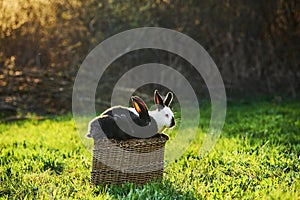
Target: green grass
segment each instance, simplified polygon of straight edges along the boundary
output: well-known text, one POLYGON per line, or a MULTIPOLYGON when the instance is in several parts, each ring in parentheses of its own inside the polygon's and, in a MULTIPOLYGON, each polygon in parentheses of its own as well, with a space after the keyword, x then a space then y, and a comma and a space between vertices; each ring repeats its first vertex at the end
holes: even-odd
MULTIPOLYGON (((173 163, 166 166, 164 178, 161 182, 153 182, 143 186, 137 186, 128 183, 121 186, 90 187, 89 181, 91 168, 91 153, 84 148, 76 130, 71 116, 56 117, 41 121, 29 121, 0 124, 0 153, 1 158, 0 177, 0 199, 30 199, 34 198, 43 199, 90 199, 95 198, 106 199, 220 199, 300 199, 300 101, 285 101, 278 104, 270 101, 256 102, 247 102, 229 103, 224 131, 213 150, 207 155, 201 158, 198 153, 204 134, 199 130, 199 135, 184 155, 173 163)), ((201 125, 202 130, 206 130, 210 117, 208 105, 204 107, 201 111, 202 120, 201 125)))

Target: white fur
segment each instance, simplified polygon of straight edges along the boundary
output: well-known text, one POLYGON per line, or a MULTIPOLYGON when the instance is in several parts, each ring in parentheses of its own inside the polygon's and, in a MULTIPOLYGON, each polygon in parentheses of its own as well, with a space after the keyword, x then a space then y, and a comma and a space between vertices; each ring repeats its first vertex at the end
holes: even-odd
MULTIPOLYGON (((164 107, 161 109, 156 108, 156 109, 152 111, 148 111, 149 115, 155 120, 157 125, 158 133, 162 133, 163 132, 165 128, 171 128, 172 118, 174 118, 174 114, 168 106, 164 105, 161 105, 164 107), (167 113, 168 117, 166 115, 167 113)), ((128 107, 130 108, 126 108, 135 114, 135 115, 139 116, 139 115, 135 109, 136 108, 128 107)), ((172 95, 171 93, 172 97, 171 102, 173 98, 173 93, 172 95)), ((163 104, 165 103, 160 103, 163 104)), ((159 95, 158 93, 157 95, 159 95)))
POLYGON ((157 124, 158 132, 161 133, 165 128, 169 128, 171 125, 171 121, 173 117, 174 119, 174 115, 170 108, 165 106, 164 108, 159 110, 160 109, 152 110, 154 111, 149 111, 149 114, 152 118, 153 117, 157 124), (168 114, 168 117, 166 117, 166 114, 168 114))
POLYGON ((127 108, 136 115, 139 116, 136 110, 134 109, 136 108, 131 107, 127 108))
MULTIPOLYGON (((152 110, 154 111, 149 111, 149 115, 152 117, 153 117, 157 124, 158 132, 158 133, 162 133, 163 132, 165 128, 169 128, 171 125, 171 121, 173 116, 174 118, 174 115, 170 108, 168 107, 163 107, 165 108, 158 110, 159 109, 152 110), (168 114, 168 117, 166 117, 166 114, 168 114)), ((138 114, 135 109, 130 107, 129 110, 138 116, 138 114)))

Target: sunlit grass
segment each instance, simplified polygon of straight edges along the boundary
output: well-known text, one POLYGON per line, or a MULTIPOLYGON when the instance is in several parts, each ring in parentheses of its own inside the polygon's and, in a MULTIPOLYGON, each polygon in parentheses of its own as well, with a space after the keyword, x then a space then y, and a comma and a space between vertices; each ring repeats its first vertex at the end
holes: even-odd
MULTIPOLYGON (((92 162, 92 155, 82 144, 73 120, 71 116, 51 118, 43 121, 28 121, 4 124, 0 124, 0 148, 1 152, 0 183, 0 197, 16 199, 35 198, 54 199, 67 198, 90 199, 94 198, 105 199, 125 198, 130 199, 211 199, 219 198, 223 199, 296 199, 300 197, 300 158, 300 115, 299 102, 293 101, 275 105, 268 102, 251 102, 247 104, 229 105, 228 114, 223 133, 213 149, 208 155, 201 157, 199 153, 205 134, 205 128, 209 121, 208 108, 204 108, 202 121, 196 137, 182 157, 173 162, 166 165, 164 179, 160 182, 153 182, 141 187, 133 184, 124 184, 123 186, 91 187, 89 182, 92 162)), ((166 132, 173 136, 176 129, 166 132)))

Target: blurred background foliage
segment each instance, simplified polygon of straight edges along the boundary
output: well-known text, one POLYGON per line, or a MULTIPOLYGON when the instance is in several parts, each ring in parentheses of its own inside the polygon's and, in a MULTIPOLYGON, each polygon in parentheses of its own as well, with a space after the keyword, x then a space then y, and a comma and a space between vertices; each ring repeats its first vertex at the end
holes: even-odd
MULTIPOLYGON (((51 113, 65 113, 71 111, 72 86, 79 68, 86 55, 99 43, 110 36, 129 29, 147 26, 163 27, 179 31, 190 36, 201 44, 209 53, 219 68, 223 78, 228 94, 234 94, 238 96, 246 94, 251 95, 281 95, 298 97, 300 88, 300 30, 299 26, 300 18, 299 0, 260 1, 256 0, 249 1, 229 0, 222 1, 210 0, 203 1, 157 0, 142 1, 138 0, 125 1, 117 0, 87 0, 83 1, 75 0, 70 1, 54 0, 0 0, 0 111, 16 112, 17 109, 22 112, 51 113)), ((150 62, 160 62, 174 67, 181 72, 200 90, 204 87, 201 78, 194 75, 193 71, 184 60, 170 53, 152 50, 136 52, 132 52, 114 62, 102 79, 104 88, 112 89, 113 85, 122 73, 135 65, 150 62)), ((106 106, 110 97, 99 97, 99 105, 106 106)), ((105 95, 110 96, 110 91, 105 95)))

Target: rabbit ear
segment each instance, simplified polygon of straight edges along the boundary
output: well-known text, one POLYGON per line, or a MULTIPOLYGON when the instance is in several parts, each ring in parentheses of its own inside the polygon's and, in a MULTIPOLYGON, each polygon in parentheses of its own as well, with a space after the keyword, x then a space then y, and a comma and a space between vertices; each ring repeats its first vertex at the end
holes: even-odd
POLYGON ((133 96, 132 98, 131 96, 131 100, 133 105, 135 109, 139 115, 141 119, 145 119, 150 118, 148 113, 148 109, 146 105, 142 99, 137 96, 133 96))
POLYGON ((169 107, 173 99, 173 93, 172 92, 168 92, 165 98, 163 103, 164 103, 165 106, 169 107))
POLYGON ((158 105, 164 106, 164 103, 162 98, 157 90, 155 90, 154 95, 154 100, 155 104, 159 104, 158 105))

